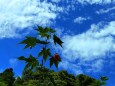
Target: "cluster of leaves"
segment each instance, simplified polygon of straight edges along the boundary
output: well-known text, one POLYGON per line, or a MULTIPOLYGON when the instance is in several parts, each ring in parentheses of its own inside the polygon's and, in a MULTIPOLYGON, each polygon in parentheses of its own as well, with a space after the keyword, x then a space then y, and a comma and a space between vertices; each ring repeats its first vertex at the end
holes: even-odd
POLYGON ((99 79, 99 80, 92 78, 92 77, 81 74, 77 76, 75 76, 72 74, 68 74, 68 72, 64 70, 58 71, 60 72, 55 72, 52 70, 50 70, 44 67, 42 68, 43 67, 39 67, 37 68, 33 71, 31 70, 27 70, 23 72, 22 77, 14 77, 14 74, 12 68, 7 69, 2 73, 0 73, 0 86, 104 86, 106 85, 102 83, 107 81, 105 80, 108 80, 107 77, 104 76, 99 79), (45 78, 42 77, 43 74, 45 78))
POLYGON ((42 47, 40 52, 38 53, 38 57, 35 57, 31 55, 27 58, 23 56, 22 56, 17 59, 22 60, 26 62, 26 67, 25 65, 24 71, 30 69, 32 70, 33 69, 39 66, 40 65, 38 59, 39 57, 43 57, 42 64, 41 64, 43 67, 43 61, 45 61, 49 58, 47 57, 50 57, 50 68, 53 64, 57 67, 55 68, 58 68, 58 65, 61 60, 61 57, 60 60, 53 60, 55 59, 53 55, 52 56, 50 48, 46 47, 50 44, 48 43, 52 43, 49 41, 52 40, 54 41, 54 44, 59 44, 62 48, 62 43, 63 43, 60 38, 55 35, 55 31, 56 32, 54 29, 46 27, 45 28, 38 26, 37 27, 35 30, 37 30, 38 35, 36 37, 28 36, 21 42, 19 43, 21 44, 25 44, 25 45, 24 49, 29 48, 31 49, 36 46, 40 44, 41 45, 43 45, 43 47, 42 47))
POLYGON ((14 76, 13 69, 12 68, 8 68, 10 69, 6 69, 3 73, 0 73, 0 86, 12 86, 14 82, 15 78, 14 76))

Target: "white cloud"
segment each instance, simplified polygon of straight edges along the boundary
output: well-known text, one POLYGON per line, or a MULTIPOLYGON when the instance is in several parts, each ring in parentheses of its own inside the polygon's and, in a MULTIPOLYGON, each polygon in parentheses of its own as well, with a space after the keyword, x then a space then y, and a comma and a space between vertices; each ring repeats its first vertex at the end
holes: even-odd
POLYGON ((98 14, 102 14, 107 13, 113 10, 115 10, 115 7, 111 7, 113 8, 103 9, 102 9, 98 11, 95 12, 98 14))
POLYGON ((88 68, 86 68, 86 72, 100 72, 102 69, 104 65, 104 60, 100 59, 96 60, 95 60, 90 64, 91 63, 84 65, 88 68), (88 66, 87 67, 87 65, 88 65, 88 66))
POLYGON ((52 0, 52 2, 58 3, 62 0, 52 0))
POLYGON ((89 3, 90 4, 106 4, 115 3, 115 0, 76 0, 79 2, 83 4, 89 3))
POLYGON ((9 62, 12 67, 16 66, 18 62, 17 58, 12 58, 8 60, 10 61, 9 62))
POLYGON ((87 18, 82 17, 78 17, 74 19, 74 23, 80 23, 78 24, 84 23, 82 22, 90 19, 88 16, 87 18))
MULTIPOLYGON (((113 21, 109 22, 109 23, 105 25, 102 23, 96 24, 98 25, 93 24, 91 25, 91 29, 90 29, 87 31, 81 34, 75 35, 65 35, 62 39, 64 42, 63 47, 65 48, 61 49, 62 55, 62 56, 64 59, 65 60, 76 63, 76 65, 81 67, 84 66, 86 67, 86 71, 84 72, 88 71, 90 72, 94 71, 92 72, 97 72, 101 70, 102 69, 104 64, 104 60, 106 56, 109 52, 110 55, 110 52, 114 52, 115 50, 115 40, 113 36, 115 36, 115 21, 113 21)), ((68 63, 68 65, 71 65, 71 63, 68 63)), ((66 67, 68 67, 67 65, 66 67)))
POLYGON ((74 54, 79 57, 81 57, 87 60, 95 59, 91 57, 95 57, 98 58, 98 56, 104 56, 107 54, 105 53, 109 51, 113 51, 115 50, 114 39, 111 35, 115 35, 115 28, 114 30, 115 25, 115 21, 112 22, 110 22, 109 25, 105 25, 103 28, 99 28, 101 27, 97 25, 97 26, 93 24, 92 26, 91 24, 91 29, 84 33, 78 35, 72 36, 66 35, 68 36, 63 37, 64 45, 63 44, 64 48, 64 51, 63 51, 66 55, 68 51, 69 52, 70 52, 74 54))
POLYGON ((71 73, 72 73, 76 74, 74 75, 83 74, 83 72, 80 66, 78 66, 65 60, 61 60, 63 61, 59 64, 59 67, 64 68, 62 69, 71 71, 71 73))
POLYGON ((11 37, 15 37, 19 36, 18 32, 25 30, 30 30, 31 28, 31 26, 38 24, 44 26, 49 25, 53 22, 52 21, 54 22, 57 17, 58 13, 62 11, 62 8, 60 7, 58 7, 54 4, 46 2, 47 1, 40 2, 40 0, 3 0, 1 1, 0 2, 0 38, 4 38, 4 37, 8 38, 11 37))
POLYGON ((88 4, 86 3, 93 4, 106 4, 115 3, 115 0, 59 0, 55 1, 57 0, 53 0, 51 1, 58 2, 65 2, 69 4, 74 3, 72 4, 76 4, 78 2, 82 4, 88 4))

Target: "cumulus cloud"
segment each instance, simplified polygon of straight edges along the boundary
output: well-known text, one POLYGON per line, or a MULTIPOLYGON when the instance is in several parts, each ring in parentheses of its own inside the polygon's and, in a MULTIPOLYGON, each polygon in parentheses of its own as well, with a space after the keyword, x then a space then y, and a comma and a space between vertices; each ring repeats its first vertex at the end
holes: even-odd
MULTIPOLYGON (((105 25, 102 23, 96 24, 98 25, 92 24, 90 29, 87 31, 81 34, 75 35, 65 35, 62 40, 64 41, 63 47, 65 47, 61 50, 62 54, 62 57, 66 60, 72 62, 78 66, 82 68, 84 66, 86 67, 86 71, 93 72, 91 71, 96 72, 97 72, 101 70, 103 68, 104 60, 106 56, 107 55, 111 53, 109 52, 114 52, 115 50, 115 42, 114 44, 115 40, 114 38, 115 34, 115 21, 113 21, 109 22, 109 23, 105 25)), ((71 65, 71 63, 68 63, 68 65, 71 65)), ((66 67, 68 67, 67 65, 66 67)))
POLYGON ((84 33, 77 35, 73 36, 69 36, 69 35, 63 37, 64 45, 63 45, 65 49, 64 48, 64 53, 68 52, 73 51, 73 53, 78 52, 75 55, 79 56, 85 59, 88 59, 89 61, 89 58, 92 59, 91 57, 95 57, 102 56, 106 55, 106 52, 111 50, 111 51, 115 50, 114 40, 113 35, 115 35, 115 28, 114 30, 115 25, 115 21, 111 22, 110 21, 109 25, 106 25, 102 28, 100 28, 100 24, 96 25, 95 24, 91 25, 91 29, 84 33))
POLYGON ((56 5, 49 2, 44 1, 42 2, 39 0, 3 0, 1 1, 0 2, 0 38, 5 38, 5 37, 7 38, 21 36, 18 33, 21 31, 26 30, 30 30, 31 28, 31 26, 38 24, 44 26, 49 25, 53 22, 54 22, 57 17, 58 13, 62 11, 62 8, 61 7, 57 7, 56 5))
POLYGON ((90 19, 88 16, 87 18, 82 17, 78 17, 74 19, 74 23, 80 23, 78 24, 84 23, 82 22, 90 19))
POLYGON ((115 7, 111 7, 113 8, 103 9, 102 9, 98 11, 95 12, 98 14, 102 14, 107 13, 111 11, 115 10, 115 7))

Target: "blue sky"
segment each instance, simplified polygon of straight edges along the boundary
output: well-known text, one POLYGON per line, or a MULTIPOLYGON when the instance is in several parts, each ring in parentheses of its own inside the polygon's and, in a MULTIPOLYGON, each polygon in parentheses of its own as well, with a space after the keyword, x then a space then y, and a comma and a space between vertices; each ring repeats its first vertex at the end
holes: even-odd
MULTIPOLYGON (((115 0, 1 0, 0 3, 0 58, 1 56, 0 60, 1 66, 0 64, 0 69, 1 73, 4 69, 11 67, 13 67, 16 76, 21 74, 21 70, 22 71, 25 64, 22 62, 17 61, 17 57, 24 55, 24 56, 28 56, 30 53, 36 56, 37 56, 38 48, 40 47, 36 47, 32 50, 28 50, 30 49, 25 50, 23 49, 24 45, 18 45, 18 43, 22 40, 23 40, 26 35, 31 35, 35 36, 36 32, 33 30, 35 25, 46 26, 53 27, 56 31, 57 29, 57 34, 64 42, 63 46, 64 48, 62 49, 58 46, 54 47, 52 44, 51 48, 55 51, 51 53, 57 52, 61 55, 62 61, 59 65, 59 70, 64 69, 71 73, 77 75, 81 73, 92 76, 92 77, 99 78, 99 76, 104 75, 108 76, 109 78, 107 86, 115 86, 115 78, 114 80, 115 74, 115 69, 113 68, 115 65, 115 61, 114 63, 115 57, 115 10, 115 0)), ((47 62, 45 64, 49 69, 49 63, 47 62)), ((55 67, 51 68, 55 70, 55 67)))

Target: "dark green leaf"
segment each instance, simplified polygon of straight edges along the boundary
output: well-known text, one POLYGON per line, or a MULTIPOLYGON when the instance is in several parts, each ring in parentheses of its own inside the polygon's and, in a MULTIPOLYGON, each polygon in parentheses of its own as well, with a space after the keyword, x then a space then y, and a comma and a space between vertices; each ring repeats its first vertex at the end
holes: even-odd
POLYGON ((28 59, 23 56, 21 56, 17 59, 19 60, 23 60, 26 61, 28 59))
POLYGON ((58 64, 59 62, 58 61, 54 61, 54 63, 56 67, 57 68, 58 68, 58 64))
POLYGON ((53 35, 53 39, 55 44, 57 43, 58 44, 62 47, 62 43, 63 43, 60 38, 59 38, 55 35, 53 35))
POLYGON ((54 62, 54 58, 52 58, 54 57, 50 58, 50 68, 52 66, 54 62))
POLYGON ((26 58, 22 56, 18 58, 20 60, 24 60, 26 62, 26 66, 25 66, 24 70, 31 69, 31 70, 38 66, 39 64, 37 59, 31 55, 27 58, 26 58))
POLYGON ((40 40, 36 43, 44 44, 48 44, 50 42, 40 41, 40 40))
POLYGON ((109 79, 105 76, 101 76, 101 80, 104 81, 108 80, 109 79))
POLYGON ((31 66, 30 62, 29 64, 28 62, 24 68, 24 70, 26 70, 30 68, 31 66))
POLYGON ((36 47, 36 44, 48 44, 48 42, 42 41, 40 40, 35 37, 27 36, 26 39, 19 43, 22 44, 26 44, 24 49, 28 48, 28 46, 31 50, 35 45, 36 47))
POLYGON ((46 32, 55 33, 55 30, 51 28, 46 27, 46 29, 45 27, 46 32))
POLYGON ((27 36, 26 39, 19 43, 22 44, 26 44, 25 48, 23 49, 30 47, 30 49, 34 47, 40 40, 39 40, 35 37, 27 36))
POLYGON ((42 56, 44 54, 44 50, 46 49, 42 48, 43 49, 39 52, 38 57, 42 56))
POLYGON ((48 49, 44 48, 43 48, 42 49, 38 55, 38 57, 43 56, 44 60, 46 61, 49 55, 50 57, 51 55, 49 47, 48 49))
POLYGON ((38 31, 38 33, 41 37, 45 37, 49 39, 51 36, 50 32, 51 33, 54 33, 56 31, 51 28, 47 28, 49 27, 44 28, 40 26, 38 26, 36 30, 38 31))

